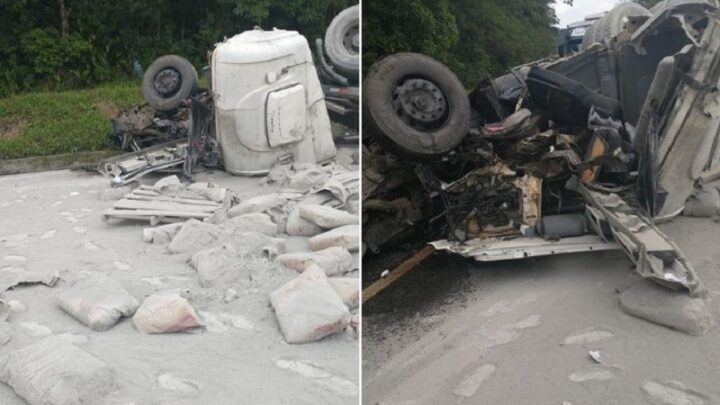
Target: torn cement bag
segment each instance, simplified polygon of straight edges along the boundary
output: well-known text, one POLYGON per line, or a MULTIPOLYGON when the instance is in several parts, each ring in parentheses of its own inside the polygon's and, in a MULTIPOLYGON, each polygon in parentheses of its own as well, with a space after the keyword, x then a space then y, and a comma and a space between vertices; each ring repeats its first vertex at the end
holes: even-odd
POLYGON ((341 247, 332 247, 314 252, 302 252, 288 253, 278 256, 276 260, 287 267, 300 272, 305 271, 310 265, 315 264, 321 268, 327 276, 336 276, 352 270, 354 266, 352 254, 347 250, 341 247))
POLYGON ((111 328, 122 317, 127 317, 132 315, 139 305, 137 300, 119 284, 102 273, 94 273, 80 280, 69 289, 60 293, 56 297, 56 302, 63 310, 94 331, 105 331, 111 328))
POLYGON ((274 259, 276 256, 285 252, 285 240, 280 238, 275 238, 261 233, 241 231, 242 232, 227 233, 222 235, 218 242, 224 245, 229 244, 233 246, 238 256, 261 257, 270 259, 274 259))
POLYGON ((687 199, 682 215, 696 217, 714 217, 720 213, 720 194, 717 189, 708 185, 703 185, 702 187, 694 188, 692 195, 687 199))
POLYGON ((47 272, 42 272, 29 270, 21 266, 8 266, 0 269, 0 292, 5 291, 18 285, 43 284, 50 287, 54 286, 59 278, 59 274, 57 271, 47 272))
POLYGON ((193 252, 215 244, 218 240, 220 236, 224 231, 223 228, 217 225, 201 222, 195 219, 192 219, 185 222, 178 233, 172 240, 168 247, 169 250, 174 253, 180 253, 193 252))
POLYGON ((229 192, 227 188, 211 183, 203 182, 199 182, 188 185, 187 189, 195 192, 201 196, 218 203, 224 203, 229 196, 229 192))
POLYGON ((270 295, 271 304, 275 311, 280 328, 286 342, 293 344, 312 342, 334 333, 344 330, 350 323, 350 313, 342 300, 328 282, 323 270, 316 266, 311 266, 297 277, 274 291, 270 295))
POLYGON ((313 188, 323 185, 330 177, 330 173, 321 166, 316 166, 314 167, 299 171, 289 176, 288 180, 289 180, 288 188, 302 192, 306 192, 313 188))
POLYGON ((309 239, 309 246, 314 251, 320 250, 335 246, 342 247, 351 251, 357 251, 359 246, 359 225, 347 225, 333 229, 327 232, 315 236, 309 239))
POLYGON ((140 331, 147 334, 153 334, 194 331, 202 327, 198 316, 194 309, 189 302, 178 293, 174 292, 156 293, 146 298, 142 304, 137 310, 133 318, 133 322, 136 328, 140 331))
POLYGON ((286 233, 291 236, 313 236, 322 233, 324 229, 300 216, 300 207, 297 207, 291 211, 287 219, 286 226, 286 233))
POLYGON ((225 286, 244 281, 252 281, 254 274, 274 271, 272 263, 268 259, 268 254, 260 250, 251 252, 246 251, 246 247, 238 247, 232 244, 226 244, 219 247, 205 249, 194 254, 191 259, 191 266, 197 271, 199 284, 205 288, 217 286, 225 286))
POLYGON ((271 236, 277 235, 277 225, 274 223, 269 215, 262 213, 249 213, 247 214, 243 214, 233 217, 228 221, 222 224, 227 228, 232 227, 238 230, 248 232, 256 232, 271 236))
POLYGON ((178 222, 154 227, 144 228, 142 236, 144 242, 156 244, 167 244, 178 234, 184 223, 178 222))
POLYGON ((181 183, 179 178, 175 175, 171 175, 160 179, 152 186, 153 190, 161 194, 163 191, 174 190, 185 188, 183 184, 181 183))
POLYGON ((333 229, 341 226, 348 225, 359 224, 359 220, 358 217, 347 212, 323 205, 314 205, 309 204, 299 206, 299 211, 300 217, 315 224, 324 229, 333 229))
POLYGON ((359 303, 359 298, 360 284, 358 278, 353 278, 340 277, 336 278, 328 278, 328 282, 340 297, 345 304, 351 309, 357 308, 359 303))
POLYGON ((243 201, 229 209, 228 213, 232 217, 249 213, 253 213, 264 212, 272 208, 284 205, 288 200, 299 196, 299 194, 291 193, 273 193, 275 194, 270 194, 253 197, 243 201))
POLYGON ((705 298, 691 297, 682 292, 668 290, 646 280, 641 280, 620 294, 620 306, 623 311, 629 314, 691 335, 700 336, 705 335, 715 327, 715 321, 705 298))
POLYGON ((58 337, 48 337, 38 342, 14 351, 0 357, 0 380, 9 386, 30 405, 56 405, 103 404, 108 395, 116 389, 114 371, 106 363, 74 345, 65 341, 58 337))

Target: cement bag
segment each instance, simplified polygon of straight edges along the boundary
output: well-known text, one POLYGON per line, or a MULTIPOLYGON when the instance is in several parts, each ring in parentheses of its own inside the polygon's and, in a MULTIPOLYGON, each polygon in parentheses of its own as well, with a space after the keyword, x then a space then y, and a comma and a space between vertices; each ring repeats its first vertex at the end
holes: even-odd
POLYGON ((324 229, 331 229, 347 225, 355 225, 359 224, 359 219, 358 217, 347 212, 323 205, 314 205, 308 204, 299 206, 299 213, 302 218, 315 224, 324 229))
POLYGON ((250 254, 245 253, 242 248, 238 248, 231 244, 227 244, 220 247, 205 249, 194 254, 191 259, 191 266, 197 271, 199 284, 204 288, 233 285, 239 282, 250 282, 254 275, 266 272, 272 272, 274 268, 271 262, 262 253, 250 254))
POLYGON ((353 251, 357 251, 359 246, 359 225, 346 225, 315 236, 309 239, 309 245, 313 252, 335 246, 344 248, 353 251))
POLYGON ((297 207, 291 211, 287 219, 286 226, 286 233, 290 236, 313 236, 324 232, 324 229, 300 216, 299 207, 297 207))
POLYGON ((340 297, 345 304, 351 309, 357 308, 359 303, 359 298, 360 284, 358 278, 347 278, 339 277, 337 278, 329 278, 328 281, 331 286, 340 297))
POLYGON ((273 207, 279 206, 284 204, 286 201, 279 193, 264 195, 253 197, 243 201, 229 209, 228 213, 232 217, 244 214, 253 213, 258 213, 263 212, 273 207))
POLYGON ((312 342, 334 333, 344 330, 350 322, 350 313, 341 299, 330 285, 323 271, 316 266, 311 266, 297 277, 274 291, 270 295, 271 304, 274 309, 282 333, 287 343, 294 344, 312 342))
POLYGON ((56 301, 60 308, 94 331, 106 331, 116 324, 121 317, 127 317, 132 315, 138 307, 138 301, 118 283, 101 273, 95 273, 79 281, 69 289, 56 295, 56 301))
POLYGON ((133 318, 133 322, 136 328, 140 331, 147 334, 153 334, 194 331, 203 326, 202 325, 196 312, 189 302, 178 293, 172 292, 165 292, 152 295, 146 298, 142 304, 137 310, 133 318))
POLYGON ((148 243, 159 244, 167 244, 175 237, 182 227, 184 223, 173 223, 165 225, 155 227, 143 228, 143 241, 148 243))
POLYGON ((0 381, 8 385, 30 405, 85 405, 104 404, 106 398, 116 389, 114 371, 104 362, 74 345, 65 341, 58 337, 48 337, 38 342, 14 351, 0 357, 0 381))
POLYGON ((202 222, 195 219, 190 219, 183 224, 180 230, 169 245, 168 248, 172 253, 179 253, 194 252, 212 245, 216 243, 224 231, 223 228, 217 225, 202 222))
POLYGON ((255 232, 271 236, 277 235, 277 225, 274 223, 269 215, 262 213, 250 213, 248 214, 242 214, 234 217, 221 225, 227 228, 233 228, 234 231, 255 232))
POLYGON ((352 254, 344 248, 338 247, 331 247, 315 252, 304 252, 288 253, 278 256, 276 260, 287 267, 300 272, 305 271, 310 265, 315 264, 321 268, 327 276, 333 276, 343 274, 353 269, 354 266, 352 254))

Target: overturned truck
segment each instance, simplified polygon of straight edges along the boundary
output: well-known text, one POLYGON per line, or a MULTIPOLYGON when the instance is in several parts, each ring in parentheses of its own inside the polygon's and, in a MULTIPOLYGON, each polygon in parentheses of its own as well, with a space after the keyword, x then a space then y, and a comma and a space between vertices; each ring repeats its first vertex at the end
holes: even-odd
POLYGON ((352 6, 338 13, 326 31, 325 42, 317 38, 314 56, 305 37, 297 32, 277 29, 267 31, 257 28, 236 35, 219 43, 208 53, 209 65, 204 70, 208 88, 200 89, 197 71, 189 61, 177 55, 165 55, 154 61, 144 73, 143 82, 144 103, 125 111, 113 120, 111 138, 128 153, 99 162, 99 171, 112 179, 114 185, 122 185, 135 181, 150 172, 164 171, 178 173, 189 178, 198 167, 219 168, 236 175, 264 175, 277 163, 327 163, 335 157, 335 138, 357 140, 358 115, 359 33, 359 6, 352 6), (337 136, 333 126, 341 127, 342 133, 337 136))
POLYGON ((432 246, 481 261, 504 260, 576 252, 623 249, 641 275, 671 289, 702 297, 705 289, 679 248, 654 225, 681 215, 717 216, 720 203, 716 180, 720 178, 720 16, 715 3, 699 0, 667 0, 650 11, 634 3, 623 3, 594 24, 583 52, 564 58, 542 60, 510 70, 508 74, 479 84, 469 96, 455 75, 442 64, 423 55, 406 53, 384 57, 371 67, 363 84, 365 138, 363 145, 363 244, 371 253, 408 240, 433 241, 432 246))

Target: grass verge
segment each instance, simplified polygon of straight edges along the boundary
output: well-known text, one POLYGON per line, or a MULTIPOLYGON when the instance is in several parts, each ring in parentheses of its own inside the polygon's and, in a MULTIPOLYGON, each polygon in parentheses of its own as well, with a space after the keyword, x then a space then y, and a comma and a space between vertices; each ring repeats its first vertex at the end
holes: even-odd
POLYGON ((140 82, 128 81, 103 85, 90 89, 61 92, 42 92, 28 93, 0 99, 0 159, 9 159, 111 149, 115 147, 109 140, 108 136, 111 127, 110 120, 119 112, 142 101, 140 82))

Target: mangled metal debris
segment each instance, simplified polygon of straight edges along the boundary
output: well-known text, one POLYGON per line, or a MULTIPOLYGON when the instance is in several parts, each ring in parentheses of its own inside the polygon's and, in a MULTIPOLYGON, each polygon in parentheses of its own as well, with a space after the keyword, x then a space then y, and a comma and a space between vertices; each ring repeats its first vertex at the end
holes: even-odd
POLYGON ((590 29, 585 51, 557 60, 543 60, 510 70, 510 74, 483 82, 468 96, 473 113, 461 102, 447 104, 436 101, 455 97, 456 79, 424 57, 403 55, 384 59, 369 71, 365 96, 372 133, 363 140, 363 242, 371 252, 378 252, 382 247, 411 240, 431 243, 436 249, 446 250, 481 261, 505 260, 566 253, 623 249, 642 276, 669 288, 700 296, 705 292, 693 269, 674 243, 655 226, 654 221, 678 215, 691 198, 693 214, 717 215, 720 203, 717 187, 720 126, 720 17, 715 4, 700 0, 668 0, 651 13, 637 4, 621 5, 594 24, 611 25, 597 33, 590 29), (389 109, 391 94, 422 81, 407 102, 421 112, 418 118, 402 109, 389 109), (384 75, 379 66, 399 64, 404 75, 384 75))

